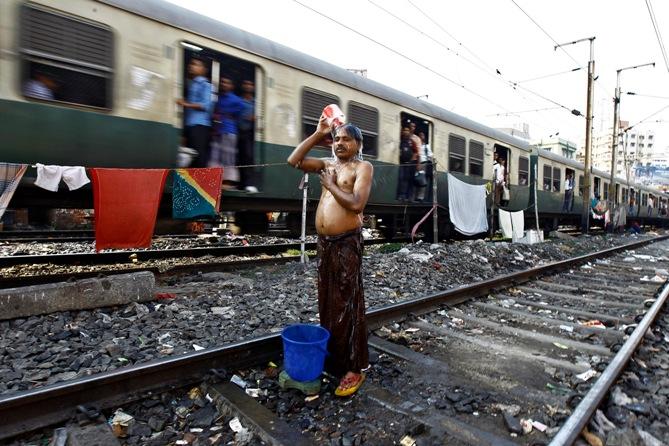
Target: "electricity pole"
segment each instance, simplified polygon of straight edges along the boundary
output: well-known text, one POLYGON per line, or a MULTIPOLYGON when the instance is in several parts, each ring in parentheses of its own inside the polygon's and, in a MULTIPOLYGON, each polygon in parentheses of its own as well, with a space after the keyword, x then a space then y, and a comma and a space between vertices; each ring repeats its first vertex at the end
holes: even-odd
POLYGON ((554 47, 554 51, 559 47, 571 45, 589 40, 590 46, 590 55, 588 65, 587 99, 586 122, 585 145, 585 161, 583 193, 583 200, 581 224, 583 234, 587 233, 589 228, 589 210, 591 175, 591 143, 592 113, 593 87, 595 67, 594 54, 594 41, 596 37, 592 37, 581 39, 563 44, 559 44, 554 47))
POLYGON ((611 180, 609 186, 608 200, 609 204, 608 208, 610 212, 612 224, 611 225, 611 230, 613 231, 617 223, 615 220, 615 208, 617 203, 617 199, 615 185, 616 163, 617 163, 616 157, 618 148, 619 116, 621 95, 620 80, 620 74, 622 71, 639 68, 652 65, 654 68, 655 62, 632 66, 616 70, 617 79, 614 97, 614 116, 612 142, 611 171, 611 180))

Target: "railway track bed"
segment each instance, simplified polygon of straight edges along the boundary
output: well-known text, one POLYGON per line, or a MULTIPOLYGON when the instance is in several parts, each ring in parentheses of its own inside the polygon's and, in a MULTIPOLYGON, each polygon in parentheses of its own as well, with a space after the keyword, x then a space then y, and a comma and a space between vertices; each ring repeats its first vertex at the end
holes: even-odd
MULTIPOLYGON (((316 444, 395 444, 406 436, 425 444, 442 444, 439 439, 449 438, 448 444, 530 444, 548 441, 568 415, 572 407, 610 363, 625 337, 625 325, 633 324, 661 284, 639 280, 645 275, 667 267, 664 242, 627 252, 600 262, 590 259, 590 263, 528 283, 520 284, 521 276, 515 277, 513 285, 492 279, 486 280, 476 292, 461 288, 448 291, 445 297, 428 299, 420 304, 400 299, 389 307, 372 310, 369 321, 374 331, 370 341, 373 359, 368 381, 359 395, 347 402, 331 398, 332 379, 316 399, 309 401, 295 391, 279 391, 275 380, 265 375, 268 360, 280 364, 280 347, 274 334, 249 343, 240 342, 237 360, 219 360, 192 368, 193 375, 204 368, 224 366, 260 390, 260 397, 243 404, 260 402, 292 432, 303 433, 316 444), (596 305, 592 302, 573 304, 576 298, 598 300, 609 299, 602 291, 607 287, 638 294, 635 308, 596 305), (529 434, 509 432, 512 421, 533 427, 529 434), (594 314, 606 328, 589 327, 579 323, 594 319, 594 314), (577 276, 589 277, 593 289, 589 292, 577 276), (479 294, 485 298, 458 305, 454 303, 479 294), (596 373, 595 377, 583 381, 575 376, 583 372, 596 373), (611 276, 611 268, 617 269, 617 276, 608 286, 601 283, 611 276), (627 267, 630 277, 622 285, 623 267, 627 267), (245 363, 261 368, 243 369, 245 363), (563 300, 555 299, 551 293, 561 294, 563 300), (584 314, 573 314, 576 306, 584 314)), ((121 368, 90 377, 92 381, 129 379, 121 368)), ((253 425, 253 416, 233 405, 244 425, 253 425)), ((235 387, 223 380, 218 390, 226 400, 235 387)), ((20 402, 11 397, 0 399, 0 411, 20 402)), ((181 385, 199 381, 193 376, 187 378, 182 374, 181 385)), ((127 444, 144 444, 147 438, 138 437, 127 444)), ((116 385, 112 384, 102 393, 111 392, 116 385)), ((176 358, 164 358, 163 362, 180 361, 176 358)), ((142 366, 130 366, 139 374, 142 366)), ((373 272, 374 281, 384 279, 373 272)), ((612 295, 611 303, 621 301, 612 295)), ((101 393, 100 401, 110 398, 101 393)), ((160 369, 160 364, 146 367, 160 369)), ((216 434, 205 430, 202 434, 216 434)))

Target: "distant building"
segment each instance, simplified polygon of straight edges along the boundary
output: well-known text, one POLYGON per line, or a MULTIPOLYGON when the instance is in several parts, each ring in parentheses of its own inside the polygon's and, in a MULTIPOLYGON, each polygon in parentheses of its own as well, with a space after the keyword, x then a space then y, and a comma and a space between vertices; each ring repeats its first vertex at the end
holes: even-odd
POLYGON ((515 123, 502 127, 498 127, 495 129, 503 132, 515 137, 529 141, 530 139, 530 132, 528 123, 515 123))
MULTIPOLYGON (((631 180, 635 172, 641 167, 648 167, 652 165, 655 152, 655 135, 653 131, 634 128, 626 132, 621 132, 618 139, 616 158, 616 175, 624 179, 628 171, 631 180)), ((594 133, 592 139, 592 163, 593 167, 607 172, 611 172, 612 144, 612 135, 613 131, 611 127, 601 132, 594 133)), ((584 162, 584 148, 580 149, 575 159, 584 162)), ((626 129, 629 125, 629 121, 619 121, 619 129, 626 129)))
POLYGON ((532 143, 535 147, 550 151, 554 153, 565 157, 569 159, 575 159, 575 156, 577 149, 576 143, 562 138, 557 137, 553 137, 548 139, 543 139, 537 142, 532 143))

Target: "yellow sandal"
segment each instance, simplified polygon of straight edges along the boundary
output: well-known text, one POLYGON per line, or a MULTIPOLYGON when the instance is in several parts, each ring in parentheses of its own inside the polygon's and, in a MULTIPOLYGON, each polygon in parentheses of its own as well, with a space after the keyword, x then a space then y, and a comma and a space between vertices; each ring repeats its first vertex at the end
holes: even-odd
POLYGON ((339 385, 335 391, 336 396, 344 397, 349 396, 355 393, 361 386, 365 380, 366 376, 364 373, 360 373, 357 382, 353 387, 349 387, 345 389, 342 388, 342 384, 347 384, 351 382, 351 377, 345 380, 343 378, 339 385))

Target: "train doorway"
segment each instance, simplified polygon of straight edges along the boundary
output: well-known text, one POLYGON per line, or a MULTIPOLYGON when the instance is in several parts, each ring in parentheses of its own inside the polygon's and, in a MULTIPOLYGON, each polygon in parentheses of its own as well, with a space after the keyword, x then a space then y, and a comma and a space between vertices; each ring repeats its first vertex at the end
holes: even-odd
MULTIPOLYGON (((248 89, 248 82, 251 82, 254 97, 257 109, 263 109, 257 106, 260 102, 258 96, 260 79, 259 70, 255 64, 239 58, 188 42, 181 42, 183 53, 181 70, 182 82, 181 96, 185 102, 192 103, 193 95, 197 93, 193 84, 198 74, 192 70, 193 62, 204 65, 204 73, 200 74, 209 82, 210 86, 207 109, 197 108, 188 105, 184 105, 181 117, 182 131, 181 146, 179 160, 180 167, 207 167, 212 155, 211 150, 213 143, 211 136, 222 118, 216 111, 218 98, 224 88, 229 88, 231 82, 232 93, 241 98, 248 89), (200 134, 194 134, 192 130, 199 125, 207 123, 211 126, 206 131, 200 127, 200 134), (193 110, 207 112, 194 118, 193 110), (188 160, 189 156, 196 156, 195 160, 188 160), (185 151, 183 147, 190 149, 185 151)), ((201 90, 199 100, 203 100, 201 90)))

